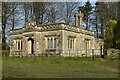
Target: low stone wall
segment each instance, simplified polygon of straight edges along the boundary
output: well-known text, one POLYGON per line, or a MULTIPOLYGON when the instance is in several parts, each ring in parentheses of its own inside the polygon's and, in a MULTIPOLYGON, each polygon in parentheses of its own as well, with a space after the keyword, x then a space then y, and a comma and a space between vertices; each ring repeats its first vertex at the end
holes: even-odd
POLYGON ((87 57, 85 56, 89 57, 93 55, 101 55, 101 51, 98 49, 89 49, 88 48, 87 53, 85 49, 80 49, 82 50, 52 50, 38 51, 34 52, 34 54, 30 54, 29 52, 23 52, 19 51, 18 53, 18 51, 14 52, 10 52, 10 56, 20 56, 18 57, 27 56, 57 56, 70 57, 87 57), (87 55, 86 56, 86 54, 87 54, 87 55))

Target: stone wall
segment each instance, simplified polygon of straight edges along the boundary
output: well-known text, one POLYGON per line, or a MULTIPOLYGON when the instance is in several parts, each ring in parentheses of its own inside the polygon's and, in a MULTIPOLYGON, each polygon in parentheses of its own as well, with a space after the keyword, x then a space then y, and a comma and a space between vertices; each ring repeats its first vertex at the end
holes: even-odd
MULTIPOLYGON (((64 34, 63 37, 64 37, 63 40, 63 49, 64 53, 62 54, 65 54, 66 57, 68 53, 68 56, 70 52, 72 55, 76 55, 83 56, 81 55, 85 54, 85 44, 84 40, 87 39, 89 39, 91 43, 94 43, 94 37, 93 36, 85 35, 81 33, 77 33, 69 31, 64 30, 63 33, 64 34), (74 48, 68 48, 68 37, 71 36, 75 37, 74 42, 74 48)), ((94 45, 92 44, 90 44, 89 51, 91 48, 91 51, 94 47, 94 45)), ((88 55, 88 56, 92 53, 90 53, 86 55, 88 55)))

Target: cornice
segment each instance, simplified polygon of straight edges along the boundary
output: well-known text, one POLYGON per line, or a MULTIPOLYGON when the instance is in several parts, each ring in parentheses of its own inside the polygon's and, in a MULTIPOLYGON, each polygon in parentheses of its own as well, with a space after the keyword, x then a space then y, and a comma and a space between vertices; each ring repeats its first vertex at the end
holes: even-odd
POLYGON ((44 25, 37 25, 39 26, 35 25, 30 25, 25 28, 19 29, 17 29, 10 31, 11 36, 12 35, 17 34, 21 34, 25 32, 32 32, 36 31, 40 32, 47 31, 62 30, 72 31, 73 32, 80 33, 92 36, 95 34, 93 32, 82 29, 75 27, 75 26, 62 23, 58 23, 60 24, 56 24, 44 25))

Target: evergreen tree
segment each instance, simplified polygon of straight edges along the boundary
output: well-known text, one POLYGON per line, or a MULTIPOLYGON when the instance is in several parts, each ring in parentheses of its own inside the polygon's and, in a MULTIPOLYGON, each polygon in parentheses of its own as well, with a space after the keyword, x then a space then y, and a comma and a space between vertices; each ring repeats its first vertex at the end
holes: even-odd
POLYGON ((89 15, 90 15, 93 8, 91 5, 91 2, 90 4, 89 0, 84 4, 86 5, 79 7, 79 11, 82 11, 84 15, 83 19, 86 21, 86 30, 90 30, 88 29, 90 28, 88 24, 89 24, 89 15))
MULTIPOLYGON (((113 43, 113 47, 119 49, 120 49, 120 16, 118 16, 118 20, 116 26, 114 28, 114 32, 113 43)), ((118 3, 118 14, 120 14, 120 0, 118 3)))

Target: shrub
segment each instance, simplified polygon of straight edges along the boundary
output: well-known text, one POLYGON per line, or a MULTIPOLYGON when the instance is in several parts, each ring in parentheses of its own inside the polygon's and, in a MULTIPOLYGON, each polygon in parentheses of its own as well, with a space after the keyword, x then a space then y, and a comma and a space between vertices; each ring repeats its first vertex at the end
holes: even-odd
POLYGON ((10 53, 10 51, 8 50, 2 50, 2 56, 4 56, 8 57, 10 53))
POLYGON ((7 43, 3 42, 0 44, 0 45, 2 48, 2 50, 7 50, 8 48, 7 43))

